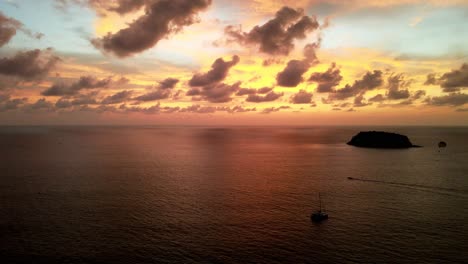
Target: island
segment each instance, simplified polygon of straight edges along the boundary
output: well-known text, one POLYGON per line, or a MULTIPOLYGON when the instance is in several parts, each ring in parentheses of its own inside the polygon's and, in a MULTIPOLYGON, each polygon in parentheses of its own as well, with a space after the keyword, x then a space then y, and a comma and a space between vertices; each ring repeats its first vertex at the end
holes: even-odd
POLYGON ((408 148, 419 147, 421 146, 413 145, 407 136, 402 135, 394 133, 385 132, 377 131, 368 131, 366 132, 361 132, 354 136, 347 144, 353 146, 367 148, 393 149, 401 149, 408 148))

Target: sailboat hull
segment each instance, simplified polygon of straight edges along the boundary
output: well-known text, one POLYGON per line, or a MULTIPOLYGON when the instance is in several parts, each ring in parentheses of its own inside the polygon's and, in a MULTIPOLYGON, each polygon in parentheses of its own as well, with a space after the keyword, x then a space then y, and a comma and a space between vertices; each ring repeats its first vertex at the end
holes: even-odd
POLYGON ((328 219, 328 214, 320 212, 316 212, 311 215, 311 220, 315 222, 320 222, 325 220, 328 219))

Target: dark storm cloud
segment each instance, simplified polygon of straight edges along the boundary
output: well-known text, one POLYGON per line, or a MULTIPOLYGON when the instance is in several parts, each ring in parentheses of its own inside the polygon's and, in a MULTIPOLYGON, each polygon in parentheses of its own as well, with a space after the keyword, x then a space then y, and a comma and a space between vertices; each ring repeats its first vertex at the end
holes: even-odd
POLYGON ((172 78, 168 78, 164 80, 159 82, 159 88, 164 89, 172 89, 179 83, 179 79, 172 78))
POLYGON ((230 85, 222 83, 213 84, 204 86, 201 88, 193 88, 187 92, 187 96, 199 96, 199 98, 192 98, 196 99, 205 100, 214 103, 221 103, 228 102, 232 100, 232 95, 236 93, 240 88, 240 82, 230 85))
POLYGON ((106 105, 111 104, 115 104, 122 103, 130 99, 132 94, 132 91, 130 91, 124 90, 126 91, 119 92, 113 95, 107 97, 103 99, 102 104, 106 105))
MULTIPOLYGON (((108 87, 113 83, 112 78, 98 79, 92 76, 82 76, 78 81, 69 85, 61 83, 57 83, 52 85, 52 86, 41 93, 44 96, 58 96, 75 95, 80 91, 84 89, 91 89, 104 88, 108 87)), ((118 84, 122 81, 117 81, 118 84)))
POLYGON ((340 84, 340 83, 343 78, 340 73, 340 69, 338 68, 337 67, 335 63, 332 63, 330 67, 326 72, 320 73, 314 73, 310 76, 309 81, 318 83, 317 90, 317 92, 321 93, 325 93, 332 92, 335 88, 336 86, 340 84))
POLYGON ((387 98, 390 100, 396 100, 407 99, 410 97, 410 93, 408 89, 406 88, 410 86, 411 81, 406 81, 403 75, 401 74, 392 74, 388 79, 388 86, 389 92, 388 90, 387 98))
POLYGON ((119 57, 127 57, 144 51, 153 47, 162 39, 173 33, 180 31, 184 27, 196 23, 197 20, 196 15, 201 11, 205 9, 211 4, 212 0, 160 0, 158 1, 149 1, 145 8, 145 14, 138 18, 128 25, 128 27, 113 34, 109 33, 105 36, 101 38, 96 38, 91 41, 95 47, 105 52, 114 54, 119 57))
POLYGON ((308 92, 304 90, 300 90, 298 93, 292 96, 291 101, 294 104, 308 104, 312 103, 312 100, 313 94, 308 92))
POLYGON ((193 87, 200 86, 205 86, 214 84, 223 81, 227 77, 229 70, 239 62, 239 58, 236 54, 231 61, 225 61, 221 58, 219 58, 211 65, 211 70, 206 73, 201 73, 195 74, 189 82, 189 85, 193 87))
POLYGON ((458 93, 454 93, 447 95, 438 97, 434 97, 426 99, 425 102, 430 105, 437 106, 460 106, 464 105, 468 103, 468 94, 458 93))
POLYGON ((244 32, 238 27, 230 25, 225 28, 225 33, 228 37, 228 41, 237 42, 246 45, 258 45, 261 52, 273 55, 288 55, 294 48, 294 40, 305 38, 307 34, 319 28, 319 25, 315 17, 305 16, 303 9, 293 9, 288 7, 284 7, 276 13, 275 17, 264 24, 260 26, 256 26, 249 32, 244 32))
POLYGON ((248 96, 246 100, 248 102, 258 103, 265 102, 271 102, 276 100, 284 95, 283 93, 275 93, 273 90, 265 95, 253 94, 248 95, 248 96))
POLYGON ((34 50, 21 52, 16 53, 16 55, 10 58, 4 58, 0 59, 0 74, 4 75, 20 77, 29 80, 40 78, 46 76, 55 66, 60 59, 60 58, 51 54, 51 48, 44 51, 38 49, 34 50))
POLYGON ((343 89, 336 90, 329 95, 330 99, 343 100, 354 96, 361 93, 365 93, 366 91, 375 89, 383 84, 382 71, 378 70, 374 70, 373 72, 367 72, 360 80, 356 80, 353 85, 347 84, 343 89))

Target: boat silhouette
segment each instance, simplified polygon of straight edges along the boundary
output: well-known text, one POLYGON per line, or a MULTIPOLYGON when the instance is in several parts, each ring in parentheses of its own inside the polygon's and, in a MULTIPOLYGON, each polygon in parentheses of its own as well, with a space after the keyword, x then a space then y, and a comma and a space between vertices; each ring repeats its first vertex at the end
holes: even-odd
POLYGON ((328 214, 324 212, 324 211, 322 208, 321 194, 319 192, 319 210, 315 211, 311 214, 311 220, 314 222, 321 222, 327 219, 328 219, 328 214))

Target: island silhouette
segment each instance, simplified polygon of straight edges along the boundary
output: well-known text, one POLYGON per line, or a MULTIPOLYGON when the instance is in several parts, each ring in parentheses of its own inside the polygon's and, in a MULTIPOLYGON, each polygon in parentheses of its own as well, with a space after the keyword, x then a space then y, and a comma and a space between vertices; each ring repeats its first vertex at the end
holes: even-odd
POLYGON ((369 131, 365 132, 361 132, 354 136, 347 144, 353 146, 365 148, 370 148, 393 149, 402 149, 406 148, 421 147, 416 145, 413 145, 407 136, 394 133, 378 131, 369 131))

